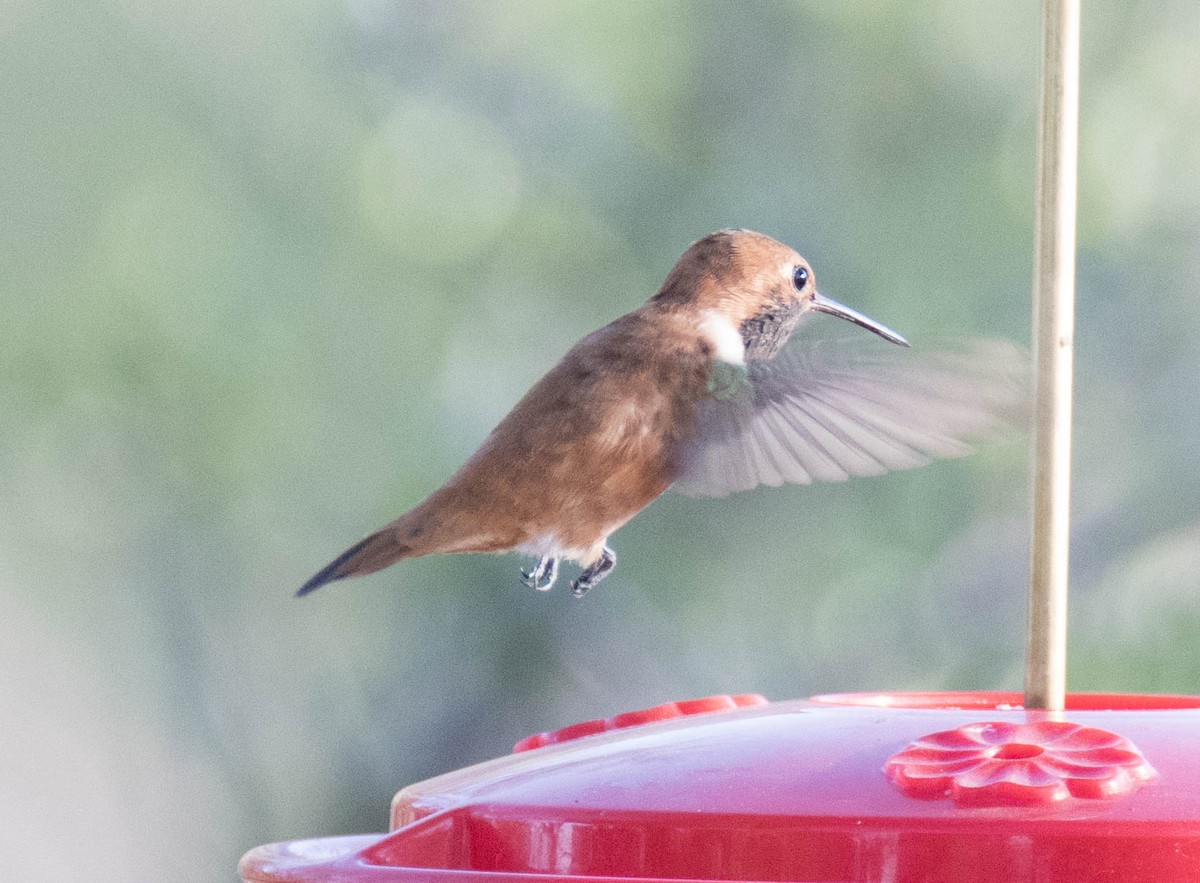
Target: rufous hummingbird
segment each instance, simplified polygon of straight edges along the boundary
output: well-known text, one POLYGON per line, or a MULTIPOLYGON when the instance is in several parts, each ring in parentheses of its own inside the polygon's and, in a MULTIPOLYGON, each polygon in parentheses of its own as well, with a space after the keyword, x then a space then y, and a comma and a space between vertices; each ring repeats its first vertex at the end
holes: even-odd
POLYGON ((980 341, 955 351, 918 354, 890 329, 818 293, 814 273, 801 255, 764 234, 728 229, 706 236, 687 248, 660 288, 644 305, 583 338, 522 398, 460 469, 423 502, 350 548, 303 585, 300 596, 338 579, 371 573, 403 559, 437 553, 517 551, 537 558, 521 579, 535 589, 550 590, 563 558, 583 568, 570 587, 580 597, 612 572, 617 558, 607 543, 611 535, 671 486, 689 495, 718 496, 764 484, 837 480, 922 465, 932 458, 968 453, 967 440, 982 438, 1015 421, 1024 403, 1025 363, 1019 347, 980 341), (799 325, 816 312, 847 319, 899 347, 792 338, 799 325))

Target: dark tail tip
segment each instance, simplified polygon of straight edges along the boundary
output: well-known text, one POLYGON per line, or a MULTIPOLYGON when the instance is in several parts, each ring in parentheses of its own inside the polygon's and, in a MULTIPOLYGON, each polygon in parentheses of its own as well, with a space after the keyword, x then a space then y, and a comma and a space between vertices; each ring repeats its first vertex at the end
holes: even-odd
POLYGON ((296 593, 296 597, 302 597, 329 583, 343 578, 349 575, 349 570, 346 566, 374 537, 368 537, 347 550, 306 582, 296 593))

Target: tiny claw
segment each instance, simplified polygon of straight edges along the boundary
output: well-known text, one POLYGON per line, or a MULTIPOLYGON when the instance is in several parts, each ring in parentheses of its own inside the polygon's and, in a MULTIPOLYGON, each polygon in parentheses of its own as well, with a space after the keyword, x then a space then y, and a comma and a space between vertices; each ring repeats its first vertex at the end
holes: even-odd
POLYGON ((550 591, 557 577, 558 565, 558 558, 546 556, 539 558, 536 564, 528 571, 521 570, 521 581, 526 585, 538 591, 550 591))
POLYGON ((581 598, 592 588, 609 575, 616 565, 616 555, 610 548, 604 547, 599 560, 584 570, 571 584, 572 595, 577 598, 581 598))

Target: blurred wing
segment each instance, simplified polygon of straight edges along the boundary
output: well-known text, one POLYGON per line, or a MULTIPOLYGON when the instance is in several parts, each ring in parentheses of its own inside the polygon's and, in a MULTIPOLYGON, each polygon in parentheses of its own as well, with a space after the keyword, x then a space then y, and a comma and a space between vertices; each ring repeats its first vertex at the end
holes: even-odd
POLYGON ((1028 357, 1020 347, 1000 341, 965 340, 934 352, 900 348, 875 339, 804 341, 794 338, 773 360, 752 363, 744 369, 722 365, 724 372, 741 371, 740 382, 726 379, 710 385, 714 393, 698 409, 696 435, 685 451, 676 489, 691 496, 720 496, 764 484, 776 486, 786 482, 839 481, 855 475, 871 475, 923 465, 933 458, 961 456, 971 451, 970 440, 981 440, 1028 421, 1028 357))

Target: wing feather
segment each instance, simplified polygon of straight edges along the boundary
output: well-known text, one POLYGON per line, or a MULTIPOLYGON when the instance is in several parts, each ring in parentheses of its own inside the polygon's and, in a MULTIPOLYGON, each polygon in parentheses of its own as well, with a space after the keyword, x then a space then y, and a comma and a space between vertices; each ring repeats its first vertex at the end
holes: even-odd
POLYGON ((697 433, 685 449, 676 489, 695 496, 718 496, 764 484, 834 481, 924 465, 934 458, 963 456, 973 450, 971 443, 995 436, 1026 421, 1028 408, 1028 361, 1025 352, 1012 344, 990 341, 963 341, 928 351, 902 349, 877 340, 805 341, 794 338, 774 360, 749 364, 746 383, 737 395, 706 400, 697 408, 697 433))

